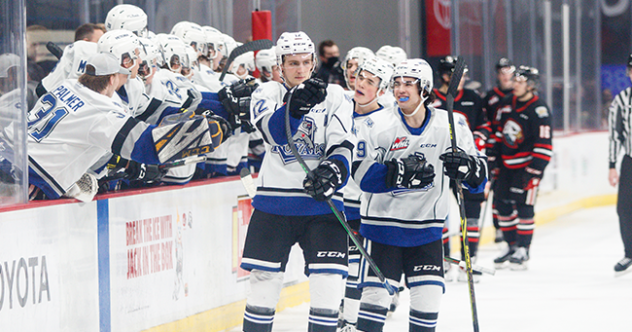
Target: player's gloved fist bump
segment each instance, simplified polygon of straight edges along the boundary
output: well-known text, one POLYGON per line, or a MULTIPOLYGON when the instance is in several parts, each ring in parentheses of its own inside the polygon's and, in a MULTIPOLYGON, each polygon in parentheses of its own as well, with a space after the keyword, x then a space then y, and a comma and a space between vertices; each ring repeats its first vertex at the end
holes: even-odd
POLYGON ((434 180, 435 175, 434 166, 428 163, 424 157, 412 155, 408 157, 400 159, 393 159, 390 161, 385 163, 388 169, 386 179, 386 184, 388 188, 401 187, 411 189, 421 189, 431 184, 434 180))
POLYGON ((254 78, 250 78, 238 81, 229 86, 222 88, 218 93, 218 98, 226 110, 228 112, 237 116, 239 119, 246 120, 250 120, 250 106, 251 96, 258 86, 254 78))
POLYGON ((452 179, 459 180, 464 180, 466 181, 474 176, 475 172, 478 170, 476 162, 473 157, 469 155, 459 148, 456 152, 450 151, 443 154, 440 157, 444 164, 444 173, 452 179))
MULTIPOLYGON (((295 118, 299 119, 306 114, 316 105, 324 101, 327 95, 327 83, 318 78, 310 78, 292 89, 292 97, 289 101, 290 110, 290 115, 295 118)), ((286 93, 284 97, 284 102, 288 102, 289 93, 286 93)))
POLYGON ((324 201, 332 197, 335 192, 342 184, 345 177, 346 169, 342 163, 343 162, 329 160, 325 160, 306 177, 303 182, 304 191, 318 201, 324 201))

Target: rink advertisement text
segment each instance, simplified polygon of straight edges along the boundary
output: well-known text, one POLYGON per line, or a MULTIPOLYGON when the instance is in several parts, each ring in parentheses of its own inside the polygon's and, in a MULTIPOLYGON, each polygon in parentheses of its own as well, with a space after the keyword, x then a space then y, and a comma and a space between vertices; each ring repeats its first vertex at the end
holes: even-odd
POLYGON ((24 257, 17 259, 6 261, 0 261, 0 311, 17 308, 18 304, 22 308, 30 304, 35 305, 51 301, 50 289, 46 255, 39 257, 24 257))
POLYGON ((126 222, 127 269, 127 279, 132 279, 159 272, 173 269, 173 224, 171 215, 162 216, 126 222))

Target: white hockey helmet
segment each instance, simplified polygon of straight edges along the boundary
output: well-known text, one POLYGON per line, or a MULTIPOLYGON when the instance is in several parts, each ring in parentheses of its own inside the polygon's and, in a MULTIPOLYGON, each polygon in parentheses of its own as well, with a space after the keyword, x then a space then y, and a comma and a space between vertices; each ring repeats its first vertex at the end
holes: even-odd
POLYGON ((342 69, 346 70, 348 65, 348 61, 356 58, 358 62, 358 66, 361 66, 364 61, 368 58, 375 56, 375 54, 369 49, 365 47, 355 47, 348 51, 345 57, 344 61, 341 65, 342 69))
POLYGON ((122 30, 112 30, 105 33, 99 40, 97 44, 97 51, 100 53, 106 53, 108 52, 114 54, 117 58, 120 64, 125 68, 131 68, 137 61, 138 57, 136 53, 137 49, 140 55, 142 48, 142 46, 137 36, 128 30, 122 30), (131 66, 127 64, 131 62, 131 66))
POLYGON ((259 51, 256 55, 255 60, 256 66, 260 73, 266 77, 266 78, 271 79, 272 77, 272 68, 277 65, 276 55, 274 46, 272 48, 259 51), (264 74, 268 72, 268 75, 264 74))
POLYGON ((122 29, 130 31, 140 37, 148 37, 147 20, 147 15, 142 9, 136 6, 128 4, 122 4, 114 7, 108 12, 105 22, 106 29, 107 31, 119 29, 122 29))
POLYGON ((407 55, 405 51, 401 48, 396 46, 384 45, 375 53, 375 55, 389 62, 395 66, 396 68, 398 64, 407 59, 407 55))
POLYGON ((395 69, 390 63, 386 61, 375 56, 374 56, 367 59, 360 65, 356 71, 356 75, 361 74, 361 71, 366 71, 374 75, 380 79, 379 90, 386 91, 390 85, 395 69))
POLYGON ((316 65, 317 59, 315 55, 315 49, 314 44, 307 34, 302 31, 297 32, 284 32, 277 41, 275 52, 277 59, 277 64, 281 67, 285 55, 308 53, 312 54, 312 59, 314 63, 314 68, 316 65))
POLYGON ((238 56, 233 60, 231 72, 241 79, 245 79, 249 74, 249 72, 253 72, 256 68, 255 67, 255 63, 254 52, 250 51, 242 54, 238 56), (240 66, 247 70, 246 71, 245 74, 238 75, 239 68, 240 66))
POLYGON ((400 63, 395 69, 391 82, 394 83, 397 77, 406 77, 413 78, 417 80, 423 96, 423 91, 431 95, 433 87, 433 71, 430 65, 425 60, 416 58, 418 59, 408 59, 400 63))
POLYGON ((180 38, 174 35, 166 34, 158 34, 157 37, 160 43, 160 49, 162 53, 161 67, 166 65, 169 70, 174 71, 182 67, 190 67, 189 58, 186 48, 191 49, 180 38))
POLYGON ((138 71, 138 75, 144 78, 151 76, 153 72, 152 68, 161 56, 160 50, 155 40, 144 38, 139 37, 138 39, 142 47, 140 49, 140 54, 141 62, 138 71))
POLYGON ((198 24, 191 22, 186 21, 182 21, 174 25, 170 33, 179 37, 187 44, 194 47, 193 48, 203 56, 208 57, 208 47, 207 43, 206 32, 198 24))
POLYGON ((21 64, 20 57, 14 54, 10 53, 7 53, 0 55, 0 78, 7 78, 9 73, 8 74, 9 69, 13 67, 17 67, 21 66, 21 64))
POLYGON ((215 58, 223 55, 224 51, 224 35, 218 30, 210 26, 201 27, 206 34, 206 39, 208 47, 209 53, 209 58, 215 58))
POLYGON ((223 50, 223 56, 228 57, 229 57, 231 52, 236 48, 238 47, 238 43, 236 42, 234 38, 226 34, 222 34, 224 42, 223 50))

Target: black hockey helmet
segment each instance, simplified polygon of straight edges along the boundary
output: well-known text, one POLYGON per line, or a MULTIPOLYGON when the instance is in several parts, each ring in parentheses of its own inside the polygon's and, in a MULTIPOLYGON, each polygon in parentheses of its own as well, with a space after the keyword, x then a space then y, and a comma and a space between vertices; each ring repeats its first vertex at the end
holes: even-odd
POLYGON ((514 73, 514 77, 523 79, 527 81, 528 85, 533 87, 537 89, 539 85, 539 73, 538 68, 521 65, 516 69, 514 73))
POLYGON ((630 69, 632 69, 632 53, 631 53, 628 58, 627 64, 627 68, 630 69))
MULTIPOLYGON (((438 72, 439 77, 442 78, 443 74, 447 74, 451 75, 455 67, 457 62, 458 56, 449 55, 439 61, 438 72)), ((465 64, 464 71, 464 75, 468 72, 468 68, 465 64)))
POLYGON ((497 71, 503 68, 512 67, 514 67, 512 61, 507 58, 503 57, 501 57, 496 64, 496 69, 497 71))

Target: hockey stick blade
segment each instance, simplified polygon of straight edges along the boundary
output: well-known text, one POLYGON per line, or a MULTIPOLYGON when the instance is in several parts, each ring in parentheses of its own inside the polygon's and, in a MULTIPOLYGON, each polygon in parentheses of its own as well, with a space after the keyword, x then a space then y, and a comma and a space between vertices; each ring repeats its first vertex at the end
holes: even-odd
POLYGON ((256 186, 253 179, 251 174, 248 168, 242 168, 240 172, 240 176, 242 184, 246 191, 248 195, 251 199, 255 197, 256 191, 256 186))
POLYGON ((261 40, 256 40, 249 42, 234 49, 229 56, 225 64, 219 79, 222 82, 230 66, 236 57, 250 51, 257 51, 271 48, 275 45, 271 40, 265 39, 259 39, 261 40))
POLYGON ((57 45, 51 41, 49 41, 46 45, 46 47, 50 53, 58 59, 58 60, 61 59, 61 58, 63 54, 63 50, 57 45))
MULTIPOLYGON (((472 271, 493 275, 495 275, 496 271, 495 269, 491 268, 489 268, 477 265, 472 265, 472 271)), ((458 266, 466 269, 466 265, 465 261, 462 261, 451 257, 445 256, 444 261, 458 266)))
MULTIPOLYGON (((396 290, 393 286, 389 284, 382 272, 372 258, 367 252, 361 242, 354 233, 343 214, 339 211, 329 197, 326 201, 331 210, 345 230, 349 237, 356 246, 369 265, 369 266, 374 272, 384 287, 390 295, 395 295, 396 290)), ((285 127, 286 135, 291 152, 308 177, 312 178, 312 172, 309 168, 304 160, 299 153, 295 145, 290 125, 290 103, 293 91, 291 88, 287 93, 289 94, 287 100, 285 115, 285 127)))

